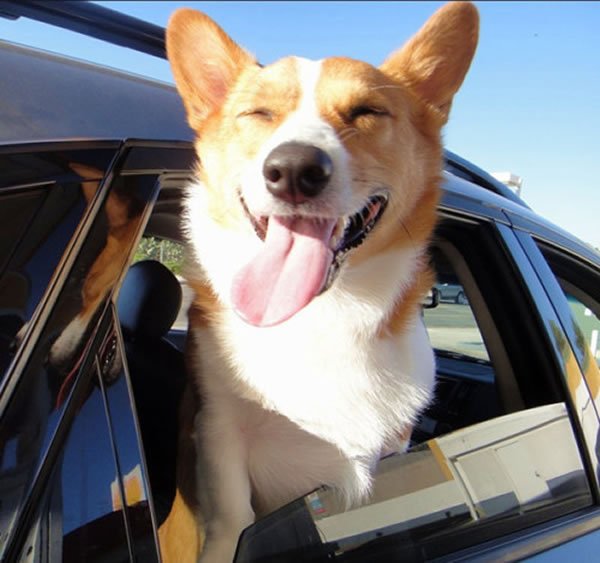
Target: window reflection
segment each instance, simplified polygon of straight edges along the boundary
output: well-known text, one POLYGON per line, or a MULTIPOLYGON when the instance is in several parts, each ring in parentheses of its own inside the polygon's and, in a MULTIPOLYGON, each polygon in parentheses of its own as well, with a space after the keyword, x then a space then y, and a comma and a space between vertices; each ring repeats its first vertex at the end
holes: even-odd
POLYGON ((157 544, 155 539, 149 499, 148 482, 136 417, 133 410, 133 396, 123 364, 123 347, 121 335, 113 320, 112 329, 105 340, 99 356, 102 380, 107 402, 107 412, 112 430, 115 448, 123 480, 123 495, 117 495, 119 484, 116 479, 112 484, 113 495, 113 506, 125 507, 131 534, 132 547, 135 557, 148 562, 157 561, 157 544))
POLYGON ((93 535, 112 536, 110 544, 118 548, 127 558, 127 544, 120 489, 114 485, 118 475, 112 448, 102 392, 96 383, 92 388, 89 396, 80 409, 72 425, 64 450, 64 454, 60 470, 60 486, 62 494, 62 512, 64 543, 63 561, 79 561, 86 560, 97 541, 93 535))
POLYGON ((382 460, 378 469, 371 499, 361 507, 346 512, 332 489, 320 489, 258 522, 242 535, 236 562, 248 562, 285 553, 289 560, 303 560, 301 554, 313 553, 349 561, 358 561, 357 554, 364 551, 374 557, 382 545, 394 546, 394 553, 419 553, 421 559, 426 552, 439 555, 482 541, 482 531, 488 523, 502 521, 507 529, 517 529, 549 514, 552 507, 559 504, 581 507, 591 503, 591 496, 565 405, 561 403, 530 409, 484 422, 429 441, 404 454, 396 454, 382 460), (449 530, 457 535, 448 537, 449 530))
POLYGON ((76 562, 105 560, 108 553, 113 561, 129 560, 129 551, 120 488, 114 486, 118 478, 118 469, 114 456, 104 402, 96 371, 92 368, 77 392, 76 414, 70 425, 67 437, 46 487, 44 498, 30 527, 31 531, 21 551, 22 556, 26 554, 34 561, 50 548, 52 561, 76 562))
POLYGON ((50 152, 37 152, 31 147, 31 153, 0 154, 0 168, 2 172, 0 183, 0 221, 4 235, 0 243, 0 382, 13 357, 14 348, 18 341, 17 335, 23 336, 28 321, 32 318, 65 251, 91 200, 115 151, 104 149, 83 151, 73 150, 50 152))
MULTIPOLYGON (((0 427, 0 527, 2 539, 10 537, 24 509, 24 503, 31 491, 32 485, 66 410, 71 408, 69 401, 82 376, 91 369, 95 361, 95 345, 93 341, 108 298, 122 271, 140 224, 142 212, 157 189, 155 176, 117 178, 100 212, 95 218, 70 270, 58 299, 43 310, 48 319, 40 322, 41 333, 27 357, 7 382, 14 386, 4 390, 3 400, 10 396, 3 411, 0 427)), ((46 248, 47 235, 61 231, 58 226, 69 212, 55 205, 56 217, 43 220, 36 214, 24 240, 40 242, 31 245, 30 252, 22 244, 14 249, 0 280, 1 285, 10 275, 21 280, 24 298, 22 308, 16 311, 21 327, 16 339, 13 329, 1 342, 20 341, 31 315, 36 311, 43 293, 42 285, 50 283, 55 268, 70 240, 77 222, 81 220, 88 202, 95 197, 98 180, 69 184, 55 184, 51 189, 73 187, 79 205, 77 218, 62 239, 63 247, 52 246, 52 253, 46 248), (48 262, 35 273, 39 291, 30 293, 32 272, 29 264, 45 258, 48 262)), ((67 167, 72 175, 88 173, 97 178, 99 171, 91 172, 85 162, 78 167, 69 161, 67 167)), ((15 352, 3 349, 9 355, 0 356, 0 384, 3 371, 11 362, 15 352)), ((16 312, 1 300, 4 294, 0 290, 0 318, 16 312)), ((0 542, 0 559, 7 544, 0 542)), ((44 195, 43 205, 55 196, 44 195)), ((73 202, 65 196, 65 202, 73 202)))

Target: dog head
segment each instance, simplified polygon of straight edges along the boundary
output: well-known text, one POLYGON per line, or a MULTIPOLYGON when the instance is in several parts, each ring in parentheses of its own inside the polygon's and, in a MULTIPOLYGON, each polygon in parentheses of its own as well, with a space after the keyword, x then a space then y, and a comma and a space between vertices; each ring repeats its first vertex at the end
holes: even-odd
POLYGON ((347 272, 385 250, 405 246, 424 248, 433 228, 441 167, 440 129, 447 121, 452 99, 465 77, 475 50, 478 31, 477 10, 469 3, 452 3, 441 8, 409 42, 377 68, 363 62, 341 57, 312 61, 289 56, 263 68, 206 15, 185 8, 174 13, 167 28, 167 52, 190 125, 197 132, 198 174, 201 186, 195 186, 188 203, 188 227, 197 255, 216 293, 231 304, 238 314, 251 324, 265 326, 282 323, 317 298, 347 272))

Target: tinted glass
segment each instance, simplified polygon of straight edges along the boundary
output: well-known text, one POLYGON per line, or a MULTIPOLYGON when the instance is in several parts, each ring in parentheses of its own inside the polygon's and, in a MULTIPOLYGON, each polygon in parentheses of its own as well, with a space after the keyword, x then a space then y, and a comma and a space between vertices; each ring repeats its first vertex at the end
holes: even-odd
POLYGON ((24 334, 27 322, 32 318, 85 213, 114 154, 114 149, 96 148, 88 150, 58 150, 50 152, 31 147, 28 152, 7 152, 12 149, 0 149, 0 227, 2 234, 0 238, 0 382, 13 356, 12 350, 24 334))
POLYGON ((133 408, 134 402, 128 375, 122 362, 124 348, 120 331, 113 323, 100 352, 100 367, 107 403, 107 411, 114 438, 114 444, 123 480, 124 505, 126 509, 132 541, 132 548, 135 557, 148 562, 157 560, 157 545, 155 539, 149 497, 147 474, 142 452, 137 419, 133 408))
POLYGON ((600 345, 599 341, 600 329, 600 319, 594 311, 567 290, 565 292, 573 318, 579 328, 581 336, 584 340, 591 354, 591 358, 595 360, 598 367, 600 367, 600 345))
POLYGON ((52 552, 49 561, 77 562, 106 560, 108 553, 112 561, 129 561, 129 550, 118 469, 111 440, 111 434, 106 415, 106 407, 95 363, 79 382, 71 412, 75 418, 68 424, 66 440, 55 464, 36 515, 30 523, 31 532, 22 547, 21 556, 27 555, 35 561, 43 561, 46 550, 52 552))
MULTIPOLYGON (((547 289, 552 296, 553 305, 556 309, 566 334, 563 345, 564 354, 567 359, 571 357, 574 364, 580 368, 586 386, 594 401, 597 413, 600 406, 600 348, 599 344, 600 324, 600 258, 595 265, 589 261, 547 244, 537 243, 543 255, 543 265, 548 273, 544 278, 547 289), (554 280, 550 274, 554 274, 554 280)), ((580 380, 570 379, 568 382, 570 389, 575 390, 580 380)), ((597 457, 599 451, 598 444, 594 443, 594 450, 597 457)))
POLYGON ((99 560, 110 552, 114 561, 130 559, 118 472, 107 421, 105 403, 97 378, 88 397, 77 414, 64 449, 62 464, 56 469, 60 474, 60 482, 54 481, 49 487, 56 487, 61 491, 62 501, 63 539, 63 561, 68 562, 99 560))
MULTIPOLYGON (((112 291, 121 276, 139 229, 143 210, 152 199, 157 189, 155 176, 129 176, 117 179, 91 224, 67 276, 63 274, 58 278, 63 287, 45 322, 38 321, 40 333, 28 355, 19 357, 16 366, 11 373, 11 385, 2 389, 1 404, 5 406, 0 423, 0 485, 1 496, 0 513, 1 530, 8 536, 24 509, 51 442, 60 427, 60 422, 68 407, 74 385, 93 361, 94 346, 92 342, 98 328, 98 323, 112 291)), ((0 556, 7 547, 7 543, 0 543, 0 556)), ((42 258, 44 252, 36 247, 35 254, 42 258)), ((86 188, 84 184, 77 189, 84 192, 86 188)))

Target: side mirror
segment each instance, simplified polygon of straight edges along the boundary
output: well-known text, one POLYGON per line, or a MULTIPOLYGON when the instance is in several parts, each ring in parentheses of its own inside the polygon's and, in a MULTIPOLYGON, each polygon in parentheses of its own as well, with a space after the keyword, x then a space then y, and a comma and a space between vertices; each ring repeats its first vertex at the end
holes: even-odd
POLYGON ((440 301, 440 297, 439 290, 433 286, 429 291, 422 303, 423 309, 429 309, 436 308, 440 301))

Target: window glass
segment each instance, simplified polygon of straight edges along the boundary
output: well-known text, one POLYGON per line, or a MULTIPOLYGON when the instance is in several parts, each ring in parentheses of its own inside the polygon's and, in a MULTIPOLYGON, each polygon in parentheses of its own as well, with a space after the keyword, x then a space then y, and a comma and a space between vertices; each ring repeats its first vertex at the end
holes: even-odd
MULTIPOLYGON (((28 513, 28 499, 55 440, 60 440, 61 425, 67 412, 78 382, 89 370, 94 361, 95 336, 112 289, 120 277, 139 229, 143 210, 157 189, 155 176, 131 176, 115 179, 113 187, 107 195, 102 208, 94 217, 80 248, 74 248, 74 263, 67 264, 69 275, 59 279, 61 290, 56 299, 43 310, 45 316, 37 323, 40 333, 31 338, 31 349, 17 357, 16 367, 6 379, 7 385, 1 389, 2 409, 0 413, 0 526, 4 538, 10 538, 28 513)), ((35 229, 26 229, 33 241, 52 224, 60 222, 61 217, 49 217, 42 226, 35 220, 35 229)), ((15 257, 28 255, 20 245, 11 255, 8 268, 23 263, 15 257)), ((33 254, 44 262, 43 247, 33 246, 33 254)), ((10 542, 0 542, 0 560, 5 549, 10 548, 10 542)), ((54 266, 40 268, 50 277, 54 266)), ((60 239, 67 245, 72 232, 60 239)), ((85 191, 87 183, 83 183, 77 187, 77 191, 85 191)), ((59 259, 61 255, 57 250, 52 256, 59 259)), ((85 206, 77 212, 84 213, 85 206)))
POLYGON ((405 454, 392 455, 380 462, 372 496, 363 506, 347 511, 331 489, 320 489, 268 516, 247 530, 241 537, 236 562, 243 563, 266 560, 311 561, 364 561, 427 560, 489 539, 501 525, 505 529, 531 525, 549 516, 544 512, 561 503, 567 510, 588 504, 591 497, 565 405, 560 403, 527 410, 481 423, 427 442, 405 454))
POLYGON ((599 340, 600 322, 600 268, 595 268, 588 263, 549 245, 537 243, 557 283, 551 291, 556 291, 556 297, 553 301, 569 339, 569 344, 565 343, 567 348, 572 350, 582 372, 589 392, 596 403, 596 409, 600 408, 600 344, 599 340), (566 300, 566 305, 559 300, 561 290, 566 300))
POLYGON ((543 333, 536 307, 494 225, 448 218, 440 224, 432 253, 432 264, 437 274, 437 297, 422 311, 436 355, 437 384, 434 399, 413 430, 412 445, 405 454, 394 454, 380 461, 376 471, 372 496, 364 505, 346 511, 333 490, 323 487, 263 518, 241 535, 236 561, 245 563, 264 560, 357 562, 362 561, 430 560, 439 557, 449 559, 455 551, 489 541, 593 504, 588 478, 566 403, 560 368, 549 362, 551 340, 543 333))
POLYGON ((573 318, 576 324, 580 329, 580 333, 584 339, 592 357, 596 362, 597 366, 600 366, 600 344, 599 340, 600 328, 600 320, 596 313, 582 302, 574 295, 570 293, 567 289, 563 287, 573 318))
POLYGON ((96 370, 92 365, 91 372, 85 375, 88 381, 80 386, 74 409, 75 417, 70 425, 65 442, 46 488, 46 492, 30 527, 30 533, 21 550, 21 560, 44 561, 45 550, 50 550, 51 556, 48 560, 68 562, 104 560, 110 553, 111 561, 129 560, 129 550, 118 468, 115 459, 103 396, 96 370))
POLYGON ((70 150, 21 153, 16 148, 10 153, 0 152, 0 223, 2 230, 0 245, 0 382, 12 359, 15 348, 46 291, 71 239, 96 191, 114 152, 108 149, 70 150))
POLYGON ((128 545, 123 510, 122 490, 115 460, 102 392, 96 379, 87 399, 82 406, 72 427, 64 451, 64 456, 60 469, 60 483, 54 484, 61 489, 63 528, 63 561, 83 561, 100 556, 103 551, 109 550, 114 552, 115 560, 128 558, 128 545), (105 541, 110 537, 110 545, 105 541))
POLYGON ((438 306, 424 310, 424 319, 432 346, 441 354, 450 355, 489 362, 489 356, 479 329, 466 295, 466 291, 459 282, 455 274, 449 272, 437 273, 438 281, 432 290, 438 294, 433 298, 438 300, 438 306))
MULTIPOLYGON (((126 507, 131 536, 132 548, 136 557, 140 560, 150 562, 157 560, 156 549, 149 497, 147 474, 142 452, 137 419, 135 414, 133 397, 122 359, 124 349, 120 331, 113 325, 101 348, 100 361, 101 378, 106 398, 106 406, 120 469, 123 479, 124 503, 126 507)), ((175 453, 163 451, 163 456, 175 453)))

